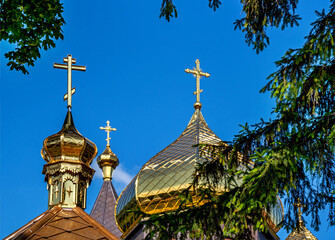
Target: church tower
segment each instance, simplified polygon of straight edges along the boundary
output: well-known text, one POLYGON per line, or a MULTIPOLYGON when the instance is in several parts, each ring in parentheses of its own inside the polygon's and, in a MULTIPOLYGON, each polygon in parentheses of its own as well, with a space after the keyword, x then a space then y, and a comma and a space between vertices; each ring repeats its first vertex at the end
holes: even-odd
POLYGON ((72 94, 76 91, 72 86, 72 70, 78 70, 85 71, 87 67, 81 66, 74 66, 76 60, 70 55, 63 59, 65 64, 54 64, 55 68, 67 69, 68 73, 68 90, 64 97, 67 102, 68 109, 64 123, 60 131, 46 138, 43 143, 41 154, 46 163, 43 168, 43 172, 49 193, 48 196, 48 210, 37 217, 7 237, 6 240, 23 239, 104 239, 117 240, 118 238, 107 230, 99 223, 91 217, 85 212, 87 189, 90 184, 95 171, 89 166, 97 153, 97 148, 95 144, 80 134, 75 127, 72 115, 72 94))
POLYGON ((103 177, 103 183, 100 191, 93 207, 91 211, 90 216, 96 220, 108 230, 116 236, 121 238, 122 232, 118 228, 115 221, 115 211, 116 203, 118 196, 113 185, 112 180, 113 172, 118 165, 119 165, 119 161, 116 155, 112 151, 110 147, 110 137, 109 135, 111 131, 116 131, 116 129, 111 127, 109 124, 111 122, 107 121, 107 127, 100 127, 101 130, 105 130, 107 133, 107 144, 105 149, 102 154, 97 157, 97 162, 102 171, 103 177))

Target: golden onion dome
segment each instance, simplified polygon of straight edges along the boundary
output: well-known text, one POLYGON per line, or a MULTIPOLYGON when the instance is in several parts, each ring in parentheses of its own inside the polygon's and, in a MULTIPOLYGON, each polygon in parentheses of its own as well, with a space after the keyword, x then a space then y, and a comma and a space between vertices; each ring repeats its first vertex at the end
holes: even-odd
MULTIPOLYGON (((141 219, 140 211, 149 214, 154 214, 172 211, 178 209, 180 203, 179 195, 191 185, 196 164, 206 162, 206 152, 201 156, 198 144, 206 144, 217 145, 223 142, 208 126, 200 110, 199 105, 196 105, 194 113, 187 127, 177 140, 172 143, 153 157, 145 164, 127 187, 122 192, 117 201, 117 205, 115 211, 117 225, 126 237, 141 219)), ((270 233, 276 235, 279 229, 277 226, 283 219, 283 208, 279 197, 277 203, 267 214, 270 218, 268 222, 270 233)), ((190 191, 194 205, 201 205, 202 203, 195 191, 190 191)), ((218 186, 218 192, 227 190, 222 186, 218 186)), ((241 184, 241 179, 236 179, 237 184, 241 184)))
POLYGON ((97 161, 98 164, 100 168, 103 168, 103 166, 107 165, 112 167, 114 169, 119 165, 119 161, 117 157, 112 151, 110 147, 111 146, 107 146, 106 148, 101 155, 98 156, 97 161))
POLYGON ((89 165, 97 154, 97 148, 94 143, 89 140, 80 134, 76 128, 75 128, 71 111, 68 111, 62 128, 59 132, 46 138, 43 143, 41 154, 44 160, 49 163, 60 162, 78 162, 83 163, 89 165))

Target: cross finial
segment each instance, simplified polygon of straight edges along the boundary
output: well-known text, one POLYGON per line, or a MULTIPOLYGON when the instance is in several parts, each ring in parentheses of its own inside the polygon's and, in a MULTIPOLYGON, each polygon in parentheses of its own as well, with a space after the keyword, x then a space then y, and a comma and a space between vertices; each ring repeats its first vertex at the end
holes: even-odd
POLYGON ((72 107, 72 96, 75 92, 75 88, 72 88, 72 70, 85 71, 86 71, 86 66, 75 66, 71 65, 76 63, 76 59, 72 58, 72 55, 69 55, 65 58, 63 58, 63 62, 68 64, 61 64, 55 63, 53 64, 54 68, 63 69, 67 69, 68 77, 67 89, 67 93, 64 96, 64 101, 67 100, 67 106, 70 111, 72 107))
POLYGON ((201 108, 200 97, 200 93, 204 90, 200 89, 200 79, 202 76, 209 77, 210 75, 209 73, 205 73, 201 71, 200 66, 200 62, 197 58, 195 62, 197 67, 192 70, 187 68, 185 71, 187 73, 192 73, 196 78, 196 91, 192 94, 196 95, 196 103, 194 104, 195 108, 201 108))
POLYGON ((107 140, 107 145, 105 146, 109 147, 110 145, 109 139, 110 141, 111 137, 110 139, 110 133, 111 131, 115 131, 118 129, 114 128, 111 128, 110 124, 109 126, 110 122, 109 121, 105 122, 107 123, 107 126, 105 127, 100 127, 101 130, 105 130, 107 133, 107 137, 106 142, 107 140))
POLYGON ((302 213, 301 210, 302 207, 306 207, 306 205, 301 204, 300 198, 298 198, 297 201, 297 203, 292 204, 297 207, 298 207, 299 224, 301 227, 303 223, 303 222, 301 218, 302 213))

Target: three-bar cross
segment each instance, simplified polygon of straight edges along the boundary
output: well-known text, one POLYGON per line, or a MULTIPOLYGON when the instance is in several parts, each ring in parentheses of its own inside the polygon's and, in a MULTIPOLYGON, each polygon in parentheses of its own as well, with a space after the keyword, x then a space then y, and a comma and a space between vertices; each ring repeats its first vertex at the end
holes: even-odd
POLYGON ((68 107, 70 111, 72 107, 72 94, 76 93, 75 92, 75 88, 72 89, 72 70, 85 71, 86 71, 86 66, 77 66, 71 65, 76 63, 76 59, 72 58, 72 55, 68 55, 67 57, 63 59, 63 62, 68 64, 62 64, 54 63, 54 68, 63 69, 67 69, 68 80, 67 89, 67 94, 64 95, 64 102, 67 98, 67 107, 68 107))
POLYGON ((200 93, 204 90, 200 89, 200 79, 202 76, 209 77, 210 77, 210 75, 209 73, 205 73, 201 71, 200 66, 200 62, 197 58, 195 62, 196 64, 196 68, 192 69, 194 70, 189 69, 185 69, 185 72, 188 73, 192 73, 196 78, 196 92, 195 90, 194 95, 196 95, 196 103, 200 103, 200 93))
POLYGON ((108 124, 111 122, 107 121, 106 124, 107 122, 107 126, 105 127, 100 127, 101 130, 105 130, 107 133, 107 137, 106 142, 107 140, 107 145, 105 146, 109 147, 110 145, 109 139, 110 141, 111 137, 110 139, 110 133, 111 131, 115 131, 118 129, 114 128, 110 128, 112 127, 108 124))

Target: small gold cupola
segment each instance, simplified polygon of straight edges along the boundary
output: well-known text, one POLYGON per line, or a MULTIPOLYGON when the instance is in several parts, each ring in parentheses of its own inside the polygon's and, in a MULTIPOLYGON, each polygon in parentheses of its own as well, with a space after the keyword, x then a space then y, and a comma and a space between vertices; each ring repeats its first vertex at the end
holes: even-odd
POLYGON ((68 90, 64 97, 67 102, 68 111, 63 126, 59 132, 48 137, 44 140, 41 152, 42 157, 47 163, 44 165, 42 173, 45 174, 45 179, 49 193, 48 205, 49 209, 55 206, 67 208, 73 208, 77 206, 82 208, 86 208, 86 195, 87 189, 93 177, 94 171, 90 166, 97 153, 97 148, 95 144, 80 134, 75 127, 71 111, 72 107, 72 95, 75 91, 72 87, 72 79, 71 70, 82 70, 87 68, 83 66, 72 66, 77 61, 70 55, 63 59, 66 64, 54 64, 55 68, 68 69, 68 90))
POLYGON ((103 179, 104 181, 108 181, 112 180, 112 177, 114 169, 119 165, 119 161, 117 157, 112 151, 110 147, 110 142, 108 141, 112 138, 110 138, 110 132, 112 131, 116 131, 116 129, 111 127, 109 124, 111 122, 107 121, 107 126, 105 127, 100 127, 101 130, 105 130, 107 133, 107 140, 106 138, 107 143, 106 147, 102 154, 98 156, 97 161, 97 162, 99 166, 102 170, 103 175, 103 179))

